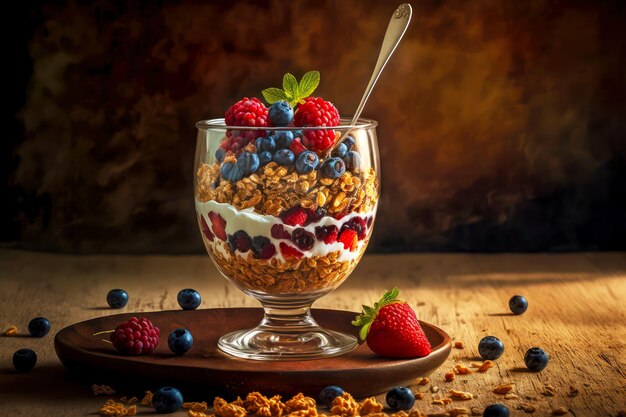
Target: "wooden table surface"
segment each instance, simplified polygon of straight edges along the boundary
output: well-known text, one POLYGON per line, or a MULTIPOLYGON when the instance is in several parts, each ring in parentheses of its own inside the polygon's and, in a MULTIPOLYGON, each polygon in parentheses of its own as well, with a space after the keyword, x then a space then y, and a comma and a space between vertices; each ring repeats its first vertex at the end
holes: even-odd
MULTIPOLYGON (((507 404, 514 415, 530 415, 515 409, 522 403, 531 404, 538 409, 533 415, 551 415, 552 410, 562 406, 575 416, 615 416, 626 409, 625 345, 626 341, 626 255, 622 253, 580 253, 576 254, 512 254, 490 255, 446 254, 367 255, 344 285, 318 302, 317 307, 358 310, 361 304, 374 302, 385 289, 398 285, 402 297, 414 306, 419 318, 442 327, 457 341, 464 342, 466 349, 454 349, 447 363, 433 375, 430 384, 414 388, 426 394, 415 405, 422 412, 442 411, 444 407, 433 405, 431 387, 439 387, 439 394, 453 388, 473 393, 478 398, 468 401, 455 401, 450 407, 482 407, 496 401, 507 404), (495 335, 505 343, 506 352, 487 373, 458 376, 453 382, 445 383, 442 374, 456 364, 469 364, 477 359, 477 343, 484 335, 495 335), (524 352, 533 345, 542 347, 552 356, 548 368, 540 373, 524 372, 524 352), (517 293, 527 296, 530 306, 525 315, 515 316, 508 312, 508 298, 517 293), (490 391, 501 383, 515 383, 513 391, 519 398, 507 399, 490 391), (556 396, 541 395, 545 384, 556 388, 556 396), (577 396, 570 396, 570 386, 579 392, 577 396)), ((130 302, 123 312, 177 309, 177 290, 187 287, 196 288, 203 296, 202 308, 259 305, 222 279, 207 256, 68 256, 1 250, 0 255, 0 329, 16 325, 24 336, 30 318, 42 315, 50 319, 54 330, 44 338, 0 337, 0 416, 93 415, 108 397, 93 395, 89 387, 80 384, 67 374, 54 353, 53 334, 64 326, 87 319, 119 312, 106 308, 105 295, 110 288, 121 287, 130 293, 130 302), (31 373, 19 374, 12 371, 11 358, 14 351, 23 347, 33 348, 39 355, 38 365, 31 373)), ((111 397, 119 400, 123 392, 111 397)), ((146 408, 140 408, 142 414, 150 411, 146 408)))

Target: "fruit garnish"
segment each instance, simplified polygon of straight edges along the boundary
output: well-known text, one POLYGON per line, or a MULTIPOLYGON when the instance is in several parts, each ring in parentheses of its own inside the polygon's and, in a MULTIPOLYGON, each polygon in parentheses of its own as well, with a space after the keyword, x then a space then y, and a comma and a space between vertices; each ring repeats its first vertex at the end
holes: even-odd
POLYGON ((305 98, 309 97, 315 90, 319 84, 321 78, 319 71, 308 71, 302 78, 299 83, 293 74, 287 73, 283 76, 282 89, 272 87, 261 91, 265 99, 270 105, 280 101, 285 101, 293 108, 299 104, 303 104, 305 98))
MULTIPOLYGON (((305 99, 303 104, 299 106, 294 118, 294 124, 297 126, 310 127, 314 127, 318 126, 322 127, 337 126, 340 122, 339 112, 332 103, 319 97, 310 97, 305 99)), ((307 129, 303 131, 303 137, 302 142, 307 148, 316 151, 323 151, 330 148, 334 145, 337 135, 333 129, 325 130, 322 129, 316 130, 307 129)))
POLYGON ((299 251, 291 246, 281 241, 279 245, 281 253, 285 258, 292 258, 300 259, 303 257, 303 253, 299 251))
POLYGON ((244 97, 239 101, 232 105, 225 113, 225 123, 229 126, 240 126, 263 127, 267 126, 268 110, 260 100, 256 98, 250 98, 244 97))
POLYGON ((372 351, 381 356, 395 358, 409 358, 426 356, 431 353, 432 349, 428 340, 418 321, 415 313, 411 307, 403 301, 397 299, 400 291, 396 288, 386 292, 378 302, 372 307, 363 305, 363 312, 352 321, 353 326, 361 327, 359 334, 361 339, 366 341, 372 351))
POLYGON ((212 226, 212 230, 215 236, 224 241, 228 239, 225 230, 226 222, 224 218, 218 213, 212 211, 208 213, 208 216, 211 221, 212 226))
MULTIPOLYGON (((115 348, 123 354, 130 355, 139 355, 151 353, 155 349, 159 342, 160 330, 155 326, 146 318, 140 318, 132 317, 126 322, 119 324, 110 336, 110 340, 115 348)), ((100 332, 95 334, 106 333, 100 332)))

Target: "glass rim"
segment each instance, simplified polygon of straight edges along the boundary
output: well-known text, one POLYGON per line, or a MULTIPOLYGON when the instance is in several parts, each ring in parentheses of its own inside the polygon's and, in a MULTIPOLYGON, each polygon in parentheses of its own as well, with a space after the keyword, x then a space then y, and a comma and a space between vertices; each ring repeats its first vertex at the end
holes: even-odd
POLYGON ((309 126, 305 127, 291 126, 282 127, 266 126, 262 127, 258 126, 229 126, 225 124, 225 119, 221 118, 209 119, 198 121, 195 125, 198 129, 203 130, 220 129, 238 131, 258 131, 263 130, 282 131, 305 130, 330 130, 347 131, 355 129, 369 129, 374 128, 379 124, 376 120, 365 118, 359 118, 356 124, 351 125, 352 119, 343 117, 344 118, 340 118, 340 125, 336 126, 309 126))

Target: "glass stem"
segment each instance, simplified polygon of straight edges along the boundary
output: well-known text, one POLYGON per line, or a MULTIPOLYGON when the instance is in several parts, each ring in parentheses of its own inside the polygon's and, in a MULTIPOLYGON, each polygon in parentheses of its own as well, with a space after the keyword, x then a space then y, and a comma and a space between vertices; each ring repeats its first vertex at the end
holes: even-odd
POLYGON ((265 330, 269 330, 273 332, 284 332, 288 333, 299 332, 307 332, 319 327, 311 315, 310 309, 313 301, 308 301, 304 302, 299 300, 298 302, 288 303, 290 302, 282 303, 262 301, 265 314, 263 319, 258 327, 265 330))

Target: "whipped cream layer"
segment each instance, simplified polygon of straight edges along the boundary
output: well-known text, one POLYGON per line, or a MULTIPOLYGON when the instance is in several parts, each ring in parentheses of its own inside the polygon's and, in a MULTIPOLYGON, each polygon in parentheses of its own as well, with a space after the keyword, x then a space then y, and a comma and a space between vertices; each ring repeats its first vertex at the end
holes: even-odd
MULTIPOLYGON (((338 242, 328 244, 316 239, 313 247, 309 250, 301 250, 290 239, 277 239, 272 236, 271 231, 272 225, 281 224, 285 230, 292 234, 295 229, 302 228, 315 235, 315 228, 321 226, 329 226, 333 225, 340 229, 342 225, 356 216, 364 218, 375 215, 376 207, 369 213, 351 213, 338 220, 330 216, 325 216, 320 220, 305 226, 288 226, 278 217, 256 213, 253 207, 244 210, 240 210, 230 204, 213 201, 203 202, 196 200, 195 204, 197 213, 205 218, 208 224, 211 224, 207 213, 212 212, 219 213, 226 222, 225 231, 227 235, 232 235, 239 230, 243 230, 252 238, 256 236, 266 236, 276 248, 276 254, 273 256, 282 262, 286 261, 280 251, 279 243, 284 242, 304 253, 304 257, 325 256, 330 253, 339 251, 342 253, 337 260, 341 262, 353 260, 359 257, 369 239, 372 228, 368 228, 366 238, 358 241, 356 249, 352 251, 345 249, 342 243, 338 242)), ((202 236, 206 245, 210 245, 227 258, 233 254, 225 250, 222 245, 218 244, 219 238, 212 242, 202 236)), ((247 255, 237 250, 236 253, 242 256, 247 255)))

